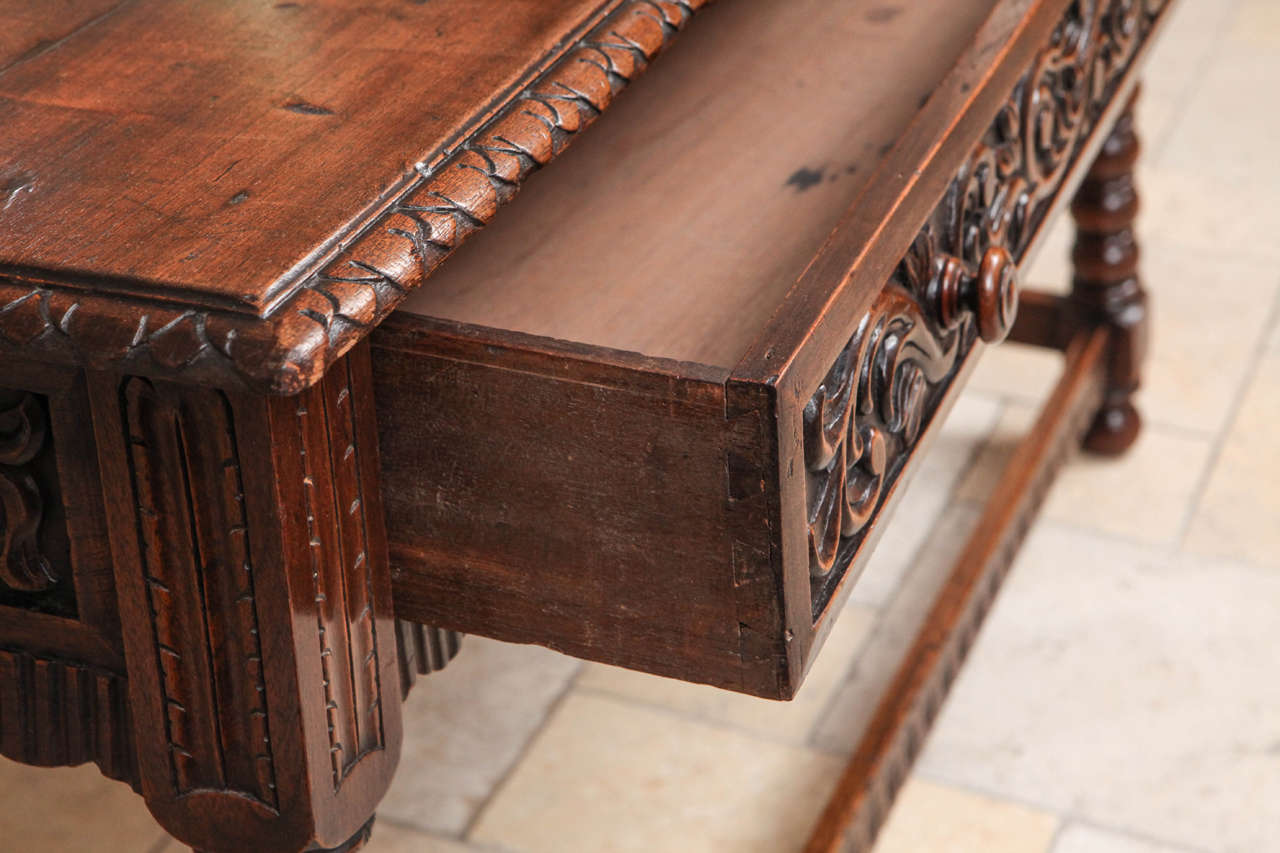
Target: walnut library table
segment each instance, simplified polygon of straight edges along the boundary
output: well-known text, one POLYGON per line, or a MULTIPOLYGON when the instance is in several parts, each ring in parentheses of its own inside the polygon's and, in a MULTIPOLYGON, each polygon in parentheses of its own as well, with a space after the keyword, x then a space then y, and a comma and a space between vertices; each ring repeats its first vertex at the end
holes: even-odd
POLYGON ((1007 337, 1064 351, 1066 370, 1009 467, 868 728, 808 848, 867 850, 1060 462, 1075 446, 1118 454, 1135 439, 1146 300, 1136 271, 1133 101, 1139 65, 1171 6, 1163 0, 724 0, 432 0, 173 3, 160 0, 0 0, 0 616, 0 754, 39 766, 93 762, 135 788, 167 832, 203 851, 354 849, 363 842, 399 759, 402 696, 456 651, 459 633, 474 633, 773 699, 795 695, 931 438, 985 347, 1007 337), (1068 205, 1078 227, 1070 295, 1019 292, 1017 273, 1049 221, 1068 205))

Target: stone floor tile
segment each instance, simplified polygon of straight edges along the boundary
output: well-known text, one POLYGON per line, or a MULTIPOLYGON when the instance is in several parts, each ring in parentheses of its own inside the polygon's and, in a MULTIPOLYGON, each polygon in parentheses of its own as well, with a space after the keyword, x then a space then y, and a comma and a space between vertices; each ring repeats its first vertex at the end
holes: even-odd
POLYGON ((1236 5, 1225 34, 1226 43, 1231 47, 1243 47, 1251 49, 1272 50, 1280 49, 1280 7, 1272 0, 1243 0, 1236 5))
POLYGON ((1245 395, 1235 420, 1228 432, 1190 527, 1184 548, 1195 553, 1233 557, 1272 567, 1280 565, 1280 425, 1280 348, 1274 346, 1265 354, 1245 395))
POLYGON ((1238 38, 1226 43, 1201 70, 1197 81, 1169 137, 1156 158, 1158 167, 1186 173, 1194 172, 1230 182, 1251 181, 1273 188, 1280 177, 1280 166, 1271 143, 1280 131, 1280 117, 1275 110, 1259 109, 1258 92, 1275 91, 1280 85, 1280 63, 1276 63, 1274 47, 1249 48, 1247 41, 1238 38))
POLYGON ((497 845, 519 853, 607 853, 611 851, 753 853, 780 853, 799 849, 841 770, 839 760, 815 751, 768 742, 599 695, 572 693, 559 707, 522 762, 482 814, 469 840, 497 845))
POLYGON ((106 779, 94 764, 71 768, 34 768, 0 758, 0 799, 5 805, 0 811, 0 849, 20 849, 25 853, 73 853, 79 851, 102 853, 147 853, 162 844, 167 837, 150 814, 141 798, 123 783, 106 779))
MULTIPOLYGON (((1212 164, 1199 169, 1178 170, 1162 166, 1140 169, 1139 179, 1143 202, 1145 230, 1143 235, 1145 242, 1205 251, 1220 256, 1244 256, 1274 260, 1280 257, 1280 242, 1274 239, 1280 224, 1280 196, 1275 192, 1276 180, 1259 175, 1253 178, 1220 174, 1212 164)), ((1222 121, 1209 117, 1206 121, 1222 121)))
POLYGON ((1048 853, 1058 822, 1054 815, 1024 806, 912 777, 904 786, 874 847, 873 853, 1029 853, 1048 853))
MULTIPOLYGON (((1172 433, 1147 425, 1132 448, 1122 457, 1099 457, 1084 453, 1076 454, 1060 474, 1041 510, 1046 518, 1146 543, 1173 545, 1178 541, 1212 451, 1211 438, 1172 433)), ((960 489, 962 499, 981 501, 990 492, 1018 441, 1027 433, 1037 412, 1027 406, 1011 405, 960 489)))
POLYGON ((476 849, 458 841, 428 834, 409 827, 390 824, 383 819, 375 822, 371 839, 362 850, 362 853, 476 853, 476 849))
POLYGON ((1269 650, 1280 644, 1280 573, 1222 561, 1196 559, 1089 535, 1078 530, 1043 523, 1035 528, 942 712, 918 765, 925 777, 1002 796, 1162 842, 1222 853, 1251 853, 1272 849, 1280 834, 1280 685, 1269 650))
POLYGON ((845 606, 795 699, 790 702, 775 702, 702 685, 688 683, 599 664, 588 665, 576 681, 577 689, 605 693, 624 700, 663 707, 701 720, 751 732, 775 741, 804 744, 818 718, 838 687, 873 623, 875 610, 855 604, 845 606))
POLYGON ((1266 322, 1280 286, 1280 271, 1273 262, 1188 251, 1154 241, 1144 256, 1144 274, 1152 300, 1151 352, 1145 371, 1140 401, 1144 417, 1148 422, 1210 433, 1221 431, 1229 421, 1236 398, 1266 330, 1266 322), (1205 309, 1205 293, 1213 293, 1213 310, 1205 309))
POLYGON ((878 608, 893 594, 914 559, 919 546, 948 504, 962 477, 969 468, 998 420, 1003 406, 1000 402, 982 393, 966 390, 953 409, 934 443, 925 453, 920 469, 906 486, 906 490, 861 576, 856 581, 851 594, 852 601, 878 608))
POLYGON ((977 509, 969 505, 950 506, 933 527, 921 532, 915 557, 898 588, 882 609, 876 623, 849 671, 849 676, 829 704, 814 731, 812 742, 818 749, 842 755, 851 753, 870 719, 883 693, 893 678, 903 656, 910 647, 978 517, 977 509))
POLYGON ((1050 853, 1192 853, 1185 848, 1179 848, 1085 825, 1075 823, 1067 826, 1060 832, 1050 853))
POLYGON ((986 350, 972 375, 967 390, 1037 407, 1047 399, 1063 370, 1065 358, 1056 350, 1011 342, 1006 342, 986 350))
POLYGON ((1193 90, 1205 67, 1222 49, 1222 43, 1233 26, 1240 0, 1179 0, 1172 11, 1171 17, 1154 47, 1143 71, 1144 97, 1154 94, 1173 97, 1185 101, 1186 94, 1193 90))
POLYGON ((579 662, 539 647, 507 644, 476 637, 465 637, 459 656, 442 672, 420 679, 404 705, 404 740, 398 772, 379 812, 397 822, 448 835, 462 834, 491 791, 517 759, 579 667, 579 662))
MULTIPOLYGON (((1151 295, 1151 347, 1140 398, 1144 418, 1149 422, 1208 434, 1222 429, 1231 415, 1231 407, 1265 330, 1265 322, 1280 285, 1280 272, 1273 261, 1188 250, 1152 240, 1145 247, 1143 274, 1151 295), (1214 293, 1213 311, 1205 311, 1204 293, 1214 293)), ((968 388, 1034 404, 1045 398, 1062 370, 1062 356, 1055 351, 1014 344, 1003 344, 985 353, 971 380, 968 388)))

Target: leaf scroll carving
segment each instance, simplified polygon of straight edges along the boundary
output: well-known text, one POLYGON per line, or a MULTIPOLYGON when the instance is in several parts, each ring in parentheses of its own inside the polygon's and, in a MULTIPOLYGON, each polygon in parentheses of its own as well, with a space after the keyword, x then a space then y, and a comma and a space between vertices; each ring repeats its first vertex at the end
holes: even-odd
POLYGON ((1070 5, 1048 43, 1016 85, 878 297, 806 405, 804 419, 810 570, 814 612, 820 612, 854 557, 889 488, 899 474, 961 362, 978 339, 995 342, 1007 335, 1016 311, 1016 266, 1141 46, 1168 3, 1164 0, 1077 0, 1070 5))
POLYGON ((0 391, 0 581, 16 591, 35 592, 49 588, 56 580, 49 562, 41 551, 38 536, 43 516, 43 498, 36 480, 30 471, 24 469, 46 446, 47 429, 45 416, 38 397, 30 392, 0 391))

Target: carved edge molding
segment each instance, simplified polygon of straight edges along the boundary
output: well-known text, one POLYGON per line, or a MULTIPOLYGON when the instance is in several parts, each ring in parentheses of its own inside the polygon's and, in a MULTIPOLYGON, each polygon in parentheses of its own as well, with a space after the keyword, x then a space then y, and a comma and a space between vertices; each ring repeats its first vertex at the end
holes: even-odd
POLYGON ((814 616, 821 612, 859 549, 868 527, 941 400, 957 368, 979 337, 994 342, 1006 335, 1016 311, 1015 268, 1099 118, 1167 4, 1167 0, 1076 0, 1024 75, 954 180, 888 283, 806 405, 803 417, 811 594, 814 616))
POLYGON ((465 239, 488 223, 531 174, 558 156, 673 39, 695 12, 712 0, 626 0, 467 140, 421 174, 387 210, 346 244, 323 268, 302 280, 289 297, 264 317, 92 293, 59 284, 0 277, 0 348, 68 363, 154 376, 182 376, 186 381, 287 394, 296 393, 316 382, 327 368, 391 312, 409 292, 419 286, 465 239))
POLYGON ((125 681, 123 676, 85 664, 46 658, 15 650, 0 649, 0 721, 0 753, 15 761, 38 766, 72 766, 94 761, 106 776, 137 787, 138 777, 125 681))

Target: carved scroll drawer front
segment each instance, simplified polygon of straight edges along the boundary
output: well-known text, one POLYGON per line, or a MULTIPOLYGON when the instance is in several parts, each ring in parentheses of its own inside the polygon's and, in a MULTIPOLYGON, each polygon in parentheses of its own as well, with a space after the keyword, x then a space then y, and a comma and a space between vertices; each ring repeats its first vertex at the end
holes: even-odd
MULTIPOLYGON (((569 152, 555 162, 372 336, 396 612, 402 617, 772 698, 792 696, 862 567, 913 465, 982 345, 1007 335, 1017 310, 1017 264, 1078 181, 1134 84, 1138 58, 1165 12, 1162 0, 962 0, 939 17, 933 2, 909 2, 888 20, 857 0, 742 0, 716 6, 693 21, 679 44, 569 152)), ((410 241, 427 240, 493 187, 495 171, 459 171, 439 209, 420 211, 410 241)), ((547 128, 531 120, 524 136, 475 153, 482 159, 525 158, 547 128)))

